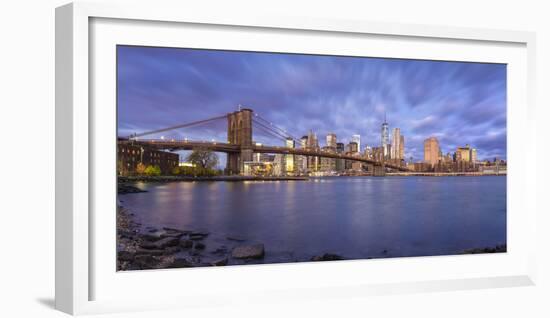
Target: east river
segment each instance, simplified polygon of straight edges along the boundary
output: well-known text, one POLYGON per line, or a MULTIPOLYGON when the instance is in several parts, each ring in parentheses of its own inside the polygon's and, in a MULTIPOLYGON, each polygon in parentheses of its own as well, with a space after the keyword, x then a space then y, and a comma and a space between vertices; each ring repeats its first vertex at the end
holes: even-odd
POLYGON ((148 192, 119 196, 123 206, 133 213, 136 220, 144 226, 204 230, 210 233, 205 242, 207 247, 205 253, 221 246, 231 248, 241 243, 227 238, 236 238, 247 243, 264 243, 266 257, 259 262, 265 263, 309 260, 312 256, 333 253, 348 259, 390 257, 456 254, 468 249, 489 247, 506 243, 506 176, 483 176, 478 177, 341 177, 313 178, 308 181, 183 182, 151 183, 134 183, 135 186, 148 192))

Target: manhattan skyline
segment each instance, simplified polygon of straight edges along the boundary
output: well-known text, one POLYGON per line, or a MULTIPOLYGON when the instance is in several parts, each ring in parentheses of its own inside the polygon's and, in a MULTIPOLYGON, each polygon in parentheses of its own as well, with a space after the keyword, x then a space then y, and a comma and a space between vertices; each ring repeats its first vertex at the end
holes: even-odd
MULTIPOLYGON (((338 141, 348 143, 355 134, 361 135, 361 151, 367 146, 380 147, 380 130, 386 114, 390 129, 399 128, 405 137, 405 158, 413 157, 415 161, 422 160, 424 139, 433 136, 438 138, 443 153, 452 152, 459 146, 469 144, 478 149, 478 159, 497 158, 506 159, 506 66, 502 64, 473 63, 312 55, 147 47, 118 46, 118 135, 122 136, 219 115, 236 110, 238 104, 251 108, 298 138, 313 129, 322 143, 329 132, 335 133, 338 141)), ((178 137, 202 140, 204 136, 220 141, 226 140, 226 132, 221 123, 217 127, 207 126, 181 132, 178 137)), ((275 145, 282 145, 280 140, 272 139, 255 130, 255 141, 275 145)))

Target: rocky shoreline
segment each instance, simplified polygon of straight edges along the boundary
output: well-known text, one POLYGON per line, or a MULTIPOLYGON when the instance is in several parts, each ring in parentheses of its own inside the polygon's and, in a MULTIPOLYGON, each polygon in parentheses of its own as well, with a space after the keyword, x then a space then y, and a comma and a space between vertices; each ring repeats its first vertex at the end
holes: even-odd
POLYGON ((228 244, 224 244, 208 247, 205 240, 211 233, 205 231, 178 229, 166 227, 161 228, 145 227, 133 220, 133 214, 119 205, 117 216, 117 271, 134 270, 215 266, 262 263, 265 255, 264 245, 260 243, 246 243, 246 239, 237 237, 226 236, 228 244))

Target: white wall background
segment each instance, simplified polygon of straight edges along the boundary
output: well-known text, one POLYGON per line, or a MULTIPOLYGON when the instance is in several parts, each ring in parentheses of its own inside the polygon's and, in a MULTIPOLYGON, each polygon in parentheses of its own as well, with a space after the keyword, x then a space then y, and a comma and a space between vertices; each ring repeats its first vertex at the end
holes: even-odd
MULTIPOLYGON (((53 310, 54 284, 54 33, 54 8, 67 2, 59 0, 38 0, 16 1, 3 1, 0 13, 0 128, 2 145, 0 155, 0 195, 2 222, 0 228, 0 315, 4 317, 60 317, 65 315, 53 310)), ((255 12, 274 12, 279 14, 366 20, 533 31, 537 32, 538 84, 537 102, 538 110, 537 132, 538 158, 532 159, 539 164, 538 182, 539 236, 539 274, 537 286, 521 288, 356 298, 343 301, 298 303, 268 308, 256 305, 232 308, 206 308, 183 312, 164 312, 168 316, 221 316, 258 317, 303 316, 332 317, 362 316, 481 317, 550 317, 550 277, 547 272, 550 266, 549 204, 544 199, 548 196, 550 169, 545 161, 550 154, 548 141, 549 99, 547 93, 550 81, 550 10, 545 7, 546 1, 465 0, 461 1, 415 0, 356 1, 344 0, 325 2, 288 0, 266 1, 209 1, 202 1, 200 5, 229 14, 240 11, 255 12)), ((118 317, 156 317, 163 313, 146 312, 112 315, 118 317)), ((162 5, 163 1, 151 1, 152 7, 162 5)), ((199 1, 181 0, 197 6, 199 1)))

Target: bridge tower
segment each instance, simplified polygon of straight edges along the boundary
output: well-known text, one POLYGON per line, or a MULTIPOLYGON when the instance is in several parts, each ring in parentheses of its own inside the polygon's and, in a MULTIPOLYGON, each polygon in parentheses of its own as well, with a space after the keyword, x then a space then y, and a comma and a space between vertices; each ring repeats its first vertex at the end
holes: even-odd
POLYGON ((227 132, 228 142, 235 145, 240 145, 241 150, 240 153, 228 153, 227 158, 227 163, 226 167, 228 174, 238 174, 242 171, 244 171, 244 161, 252 161, 253 157, 252 144, 252 119, 253 111, 247 108, 243 108, 227 115, 228 123, 228 128, 227 132))

